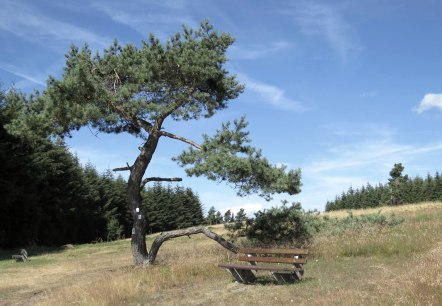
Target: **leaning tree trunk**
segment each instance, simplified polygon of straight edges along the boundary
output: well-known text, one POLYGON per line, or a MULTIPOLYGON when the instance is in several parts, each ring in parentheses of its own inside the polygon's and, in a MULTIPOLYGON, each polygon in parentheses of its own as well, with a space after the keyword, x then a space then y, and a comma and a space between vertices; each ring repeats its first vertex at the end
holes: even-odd
POLYGON ((145 266, 149 264, 149 260, 148 255, 145 238, 146 234, 146 221, 141 209, 142 202, 141 197, 142 179, 156 149, 158 143, 159 137, 154 134, 151 134, 145 144, 140 149, 140 153, 135 162, 130 168, 130 174, 128 182, 128 199, 129 205, 133 218, 133 223, 131 245, 133 259, 136 266, 145 266))
POLYGON ((128 186, 128 192, 130 207, 132 212, 133 218, 133 226, 132 231, 131 246, 133 258, 135 265, 139 266, 143 266, 148 264, 148 254, 145 240, 146 230, 145 218, 141 212, 140 208, 141 204, 141 200, 140 191, 129 183, 128 186))

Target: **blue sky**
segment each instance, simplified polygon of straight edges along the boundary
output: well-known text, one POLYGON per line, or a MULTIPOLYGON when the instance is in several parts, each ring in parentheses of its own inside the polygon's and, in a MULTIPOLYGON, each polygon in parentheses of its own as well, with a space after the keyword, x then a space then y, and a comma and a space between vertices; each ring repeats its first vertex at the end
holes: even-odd
MULTIPOLYGON (((86 42, 95 50, 104 50, 116 37, 122 44, 131 43, 137 45, 152 32, 163 41, 180 29, 182 24, 195 28, 203 19, 209 19, 218 31, 228 32, 237 40, 228 52, 227 69, 236 75, 246 86, 246 92, 230 104, 230 108, 210 120, 188 123, 167 122, 166 129, 199 142, 203 133, 211 134, 224 122, 246 114, 254 146, 261 148, 271 162, 302 169, 302 192, 295 196, 277 196, 269 203, 255 196, 239 198, 229 186, 208 181, 203 178, 186 178, 184 171, 170 160, 187 146, 167 138, 162 141, 148 171, 149 176, 184 177, 182 184, 197 191, 206 209, 213 205, 219 210, 243 207, 249 212, 278 204, 281 199, 300 201, 305 209, 324 209, 325 203, 350 186, 358 187, 366 183, 386 182, 394 163, 402 162, 407 174, 424 176, 442 170, 442 73, 442 17, 442 2, 437 0, 384 1, 376 0, 344 1, 296 1, 167 0, 157 1, 145 0, 123 1, 99 0, 54 1, 44 0, 0 0, 0 79, 5 89, 13 85, 23 91, 44 90, 47 75, 60 76, 64 62, 64 54, 71 44, 82 45, 86 42)), ((82 163, 91 162, 101 171, 134 162, 140 141, 129 136, 95 135, 89 130, 84 128, 67 141, 71 151, 76 153, 82 163)))

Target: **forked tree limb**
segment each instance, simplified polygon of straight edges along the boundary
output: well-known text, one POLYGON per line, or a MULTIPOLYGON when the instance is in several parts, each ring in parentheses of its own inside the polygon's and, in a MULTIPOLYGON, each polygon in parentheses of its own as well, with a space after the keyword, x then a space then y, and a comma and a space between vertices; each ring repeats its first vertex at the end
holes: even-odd
POLYGON ((162 244, 167 240, 183 236, 188 236, 198 234, 204 234, 209 238, 217 242, 222 246, 228 250, 234 253, 239 253, 239 247, 226 240, 219 235, 211 231, 205 226, 196 226, 188 228, 170 231, 161 233, 160 235, 156 237, 152 244, 148 257, 148 264, 153 264, 155 261, 158 252, 162 244))

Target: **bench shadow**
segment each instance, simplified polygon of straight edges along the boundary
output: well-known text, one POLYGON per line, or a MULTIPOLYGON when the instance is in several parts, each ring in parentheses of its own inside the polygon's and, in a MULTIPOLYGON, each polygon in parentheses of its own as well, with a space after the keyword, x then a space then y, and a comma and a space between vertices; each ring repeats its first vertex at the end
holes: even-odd
POLYGON ((315 278, 309 277, 305 277, 301 280, 303 281, 295 281, 291 283, 287 283, 283 284, 278 283, 272 276, 259 275, 258 277, 257 275, 254 285, 263 285, 261 286, 276 285, 280 286, 283 285, 301 285, 307 283, 314 282, 315 280, 315 278))

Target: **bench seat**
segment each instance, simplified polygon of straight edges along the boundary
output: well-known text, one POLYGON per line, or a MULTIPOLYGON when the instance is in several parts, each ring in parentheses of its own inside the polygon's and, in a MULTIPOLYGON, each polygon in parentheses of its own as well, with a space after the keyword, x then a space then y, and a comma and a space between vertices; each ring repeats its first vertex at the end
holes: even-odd
POLYGON ((302 280, 304 272, 303 264, 307 263, 306 257, 308 254, 308 250, 302 249, 276 249, 254 248, 244 248, 239 251, 238 261, 247 261, 250 264, 218 264, 219 267, 228 269, 234 278, 239 282, 248 284, 256 282, 256 271, 269 271, 276 281, 281 284, 286 283, 291 283, 298 280, 302 280), (264 265, 257 263, 267 263, 264 265))

